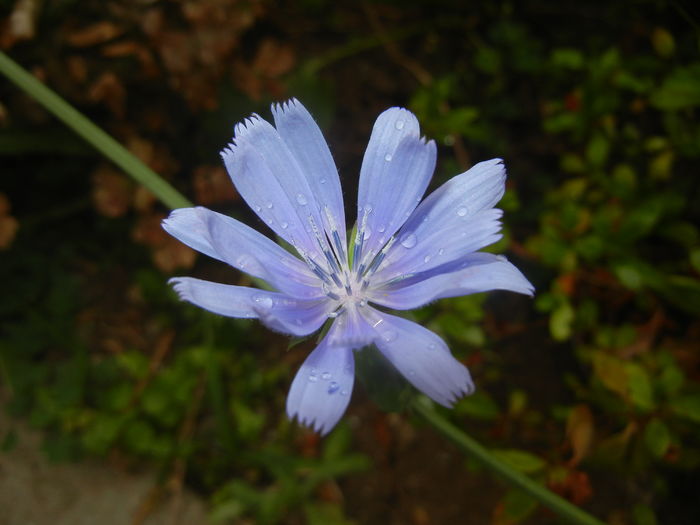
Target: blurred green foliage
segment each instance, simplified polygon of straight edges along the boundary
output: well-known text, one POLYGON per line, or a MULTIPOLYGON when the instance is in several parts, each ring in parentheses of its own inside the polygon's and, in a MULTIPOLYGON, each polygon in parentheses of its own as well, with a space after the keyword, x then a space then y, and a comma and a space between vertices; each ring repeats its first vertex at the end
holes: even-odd
MULTIPOLYGON (((439 183, 463 168, 459 163, 501 156, 509 170, 505 239, 490 249, 506 252, 537 286, 535 302, 498 293, 443 301, 413 313, 415 320, 440 333, 474 373, 479 390, 457 404, 448 417, 480 438, 500 459, 612 522, 639 525, 695 523, 694 502, 682 498, 697 486, 700 463, 700 324, 700 195, 697 170, 700 153, 700 65, 697 22, 674 3, 640 2, 583 7, 577 3, 518 4, 504 1, 469 9, 414 1, 403 11, 391 1, 356 10, 321 1, 260 15, 298 47, 299 60, 282 80, 323 121, 336 114, 355 118, 341 127, 368 130, 364 107, 404 103, 418 115, 425 134, 441 142, 439 183), (300 37, 284 23, 294 18, 353 38, 336 40, 323 31, 300 37), (305 54, 305 38, 325 47, 323 55, 305 54), (387 26, 366 24, 374 15, 387 26)), ((286 343, 247 322, 217 319, 175 300, 165 283, 168 274, 153 267, 146 250, 129 239, 135 212, 113 220, 95 215, 88 204, 84 149, 73 141, 46 139, 61 135, 40 119, 22 121, 22 104, 0 134, 2 159, 36 154, 16 165, 33 167, 39 187, 30 192, 18 177, 6 190, 20 220, 21 230, 13 246, 0 257, 0 275, 6 287, 0 306, 0 372, 9 395, 8 410, 46 432, 45 448, 55 460, 119 453, 128 463, 151 463, 165 480, 184 462, 187 482, 211 499, 212 517, 225 523, 248 518, 257 523, 343 524, 363 514, 323 491, 379 463, 374 448, 358 453, 356 442, 381 442, 382 433, 363 419, 357 427, 344 422, 323 442, 285 421, 283 400, 295 367, 314 341, 307 341, 284 354, 286 343), (89 313, 98 303, 118 312, 112 291, 93 288, 117 275, 136 299, 127 306, 142 319, 136 330, 150 335, 109 348, 110 331, 94 325, 89 313), (60 183, 82 194, 81 201, 56 204, 50 196, 63 194, 60 183)), ((217 110, 181 115, 170 152, 190 167, 215 154, 236 119, 264 105, 252 95, 222 78, 217 110), (203 128, 192 141, 185 127, 203 128)), ((491 517, 494 524, 551 521, 527 495, 507 490, 491 517)), ((337 134, 357 158, 367 134, 337 134)), ((396 409, 406 405, 369 386, 368 391, 381 407, 396 409)), ((46 44, 38 40, 17 49, 18 57, 33 58, 46 44)), ((247 45, 254 47, 264 29, 252 27, 247 45)), ((105 322, 127 330, 119 316, 105 322)), ((12 433, 3 438, 3 448, 12 447, 12 433)), ((245 214, 239 202, 226 211, 245 214)), ((216 272, 200 261, 198 272, 216 272)), ((145 93, 136 105, 150 104, 145 93)), ((264 97, 280 97, 272 88, 264 97)))

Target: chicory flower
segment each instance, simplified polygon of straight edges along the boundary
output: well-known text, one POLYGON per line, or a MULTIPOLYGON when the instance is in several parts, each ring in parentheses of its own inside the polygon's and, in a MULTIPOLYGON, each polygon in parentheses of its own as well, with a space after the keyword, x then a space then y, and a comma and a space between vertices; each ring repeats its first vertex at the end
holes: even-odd
POLYGON ((436 142, 420 137, 418 119, 405 108, 389 108, 377 118, 365 153, 360 174, 356 231, 349 244, 339 174, 319 127, 301 103, 295 100, 272 106, 275 127, 255 114, 235 127, 234 139, 221 155, 237 191, 271 230, 295 249, 294 255, 262 234, 232 218, 201 207, 174 210, 162 225, 168 232, 187 245, 268 283, 275 291, 221 284, 183 276, 170 280, 181 299, 223 316, 258 319, 270 329, 295 336, 309 335, 330 321, 326 334, 298 370, 287 399, 287 414, 324 435, 332 429, 347 408, 354 385, 354 351, 373 344, 414 387, 448 408, 459 398, 475 388, 467 368, 453 357, 444 341, 432 331, 381 309, 404 310, 417 308, 438 299, 500 289, 532 295, 533 287, 515 266, 500 256, 476 251, 499 240, 501 210, 494 208, 505 190, 505 170, 501 159, 482 162, 442 185, 421 202, 436 164, 436 142))

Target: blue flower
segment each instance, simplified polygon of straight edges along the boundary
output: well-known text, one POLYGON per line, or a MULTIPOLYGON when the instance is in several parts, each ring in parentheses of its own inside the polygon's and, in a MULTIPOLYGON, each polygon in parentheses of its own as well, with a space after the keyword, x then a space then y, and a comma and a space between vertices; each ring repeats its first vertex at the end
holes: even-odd
POLYGON ((532 295, 533 287, 516 267, 500 256, 476 251, 499 240, 502 211, 494 208, 505 190, 505 170, 501 159, 482 162, 442 185, 421 202, 436 164, 436 142, 421 138, 417 118, 405 108, 390 108, 377 117, 360 171, 356 232, 348 246, 344 208, 338 172, 319 127, 302 104, 294 100, 272 107, 275 127, 255 114, 235 127, 235 138, 221 155, 237 191, 271 230, 294 247, 296 256, 238 220, 200 207, 174 210, 162 225, 168 232, 187 245, 268 283, 275 291, 215 283, 185 276, 170 280, 181 299, 223 316, 258 319, 272 330, 296 336, 310 335, 331 320, 327 333, 298 370, 287 399, 287 414, 324 435, 332 429, 347 408, 354 385, 354 351, 373 343, 411 384, 441 405, 448 406, 475 389, 467 368, 453 357, 444 341, 429 329, 380 309, 409 310, 439 299, 499 289, 532 295))

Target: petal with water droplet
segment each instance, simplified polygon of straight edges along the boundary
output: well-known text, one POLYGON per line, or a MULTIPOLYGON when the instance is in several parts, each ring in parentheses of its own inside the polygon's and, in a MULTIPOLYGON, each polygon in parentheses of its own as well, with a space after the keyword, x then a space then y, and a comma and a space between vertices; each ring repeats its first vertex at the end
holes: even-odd
POLYGON ((333 346, 329 344, 329 336, 326 336, 315 350, 309 355, 301 366, 292 383, 287 399, 287 413, 291 420, 295 418, 302 424, 312 428, 322 434, 326 434, 333 428, 344 413, 349 402, 354 382, 354 361, 352 349, 341 346, 333 346), (317 370, 323 370, 332 375, 332 381, 319 380, 315 381, 309 381, 309 377, 313 368, 317 370))
POLYGON ((444 341, 434 333, 419 325, 408 320, 378 312, 383 322, 376 329, 380 335, 374 343, 382 353, 411 384, 438 403, 450 407, 458 398, 473 392, 474 386, 467 368, 453 357, 444 341), (383 337, 389 330, 393 335, 389 338, 383 337))

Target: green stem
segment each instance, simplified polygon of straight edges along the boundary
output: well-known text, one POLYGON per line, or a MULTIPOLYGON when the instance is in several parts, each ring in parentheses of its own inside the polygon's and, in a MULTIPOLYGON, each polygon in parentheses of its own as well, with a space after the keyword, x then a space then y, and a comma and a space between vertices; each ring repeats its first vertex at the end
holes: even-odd
POLYGON ((168 183, 125 148, 85 117, 5 54, 0 51, 0 71, 19 87, 33 97, 47 109, 79 135, 122 169, 135 180, 145 186, 162 202, 170 208, 179 208, 193 206, 190 202, 168 183))
POLYGON ((605 525, 604 523, 588 514, 582 510, 521 473, 513 469, 506 464, 489 453, 489 451, 472 438, 461 431, 435 411, 431 402, 421 395, 413 404, 415 411, 419 414, 440 433, 455 444, 465 453, 491 471, 496 473, 510 484, 524 491, 568 523, 576 525, 605 525))

